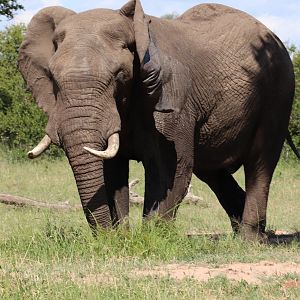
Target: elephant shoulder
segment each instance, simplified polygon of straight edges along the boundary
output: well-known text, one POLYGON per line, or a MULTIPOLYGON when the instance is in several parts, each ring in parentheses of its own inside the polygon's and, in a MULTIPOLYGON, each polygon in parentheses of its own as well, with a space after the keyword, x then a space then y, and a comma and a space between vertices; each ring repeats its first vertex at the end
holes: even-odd
POLYGON ((191 8, 181 15, 178 19, 184 21, 209 21, 224 15, 225 14, 231 14, 236 12, 237 10, 227 6, 220 4, 201 4, 191 8))
POLYGON ((188 10, 179 17, 178 20, 187 23, 193 23, 193 26, 201 28, 202 27, 206 29, 211 26, 221 28, 224 30, 224 28, 229 27, 240 25, 239 27, 242 28, 246 25, 251 27, 252 24, 255 28, 258 24, 260 28, 260 22, 253 17, 246 13, 237 9, 227 6, 220 4, 211 3, 213 4, 202 4, 195 6, 188 10))
POLYGON ((226 41, 232 43, 233 39, 237 43, 244 44, 254 43, 259 43, 258 36, 265 36, 271 33, 269 29, 256 19, 248 14, 244 12, 234 8, 220 4, 201 4, 192 8, 187 11, 177 19, 180 22, 185 26, 187 26, 204 39, 211 42, 215 42, 220 46, 226 41))

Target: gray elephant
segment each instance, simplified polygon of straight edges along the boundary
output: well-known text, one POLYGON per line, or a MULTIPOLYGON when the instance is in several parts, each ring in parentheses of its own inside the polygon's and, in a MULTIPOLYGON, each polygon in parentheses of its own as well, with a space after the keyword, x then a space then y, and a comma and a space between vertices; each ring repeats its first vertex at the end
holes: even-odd
POLYGON ((32 158, 37 157, 52 143, 64 148, 74 174, 86 218, 92 228, 110 226, 126 219, 129 211, 128 176, 129 160, 142 161, 145 171, 145 199, 143 216, 148 217, 155 213, 168 220, 175 217, 177 207, 187 191, 192 173, 209 185, 230 218, 233 230, 241 233, 246 239, 263 241, 265 237, 266 213, 270 182, 286 136, 294 93, 294 77, 293 68, 289 55, 280 40, 268 29, 257 20, 243 12, 219 4, 205 4, 193 7, 175 20, 165 20, 144 14, 140 0, 129 2, 119 10, 97 9, 78 14, 61 7, 49 7, 38 12, 30 22, 25 40, 20 49, 18 66, 27 84, 38 104, 49 117, 46 135, 39 145, 28 154, 32 158), (231 174, 244 165, 246 191, 242 190, 231 174))

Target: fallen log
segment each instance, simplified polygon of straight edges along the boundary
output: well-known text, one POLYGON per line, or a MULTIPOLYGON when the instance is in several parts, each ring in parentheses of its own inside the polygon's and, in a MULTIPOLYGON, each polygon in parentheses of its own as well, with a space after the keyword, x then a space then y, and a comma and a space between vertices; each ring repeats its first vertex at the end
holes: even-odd
MULTIPOLYGON (((129 189, 130 199, 130 203, 133 204, 142 205, 144 201, 144 198, 140 196, 136 193, 133 191, 133 187, 137 185, 139 182, 139 180, 137 178, 129 183, 129 189)), ((192 191, 192 185, 189 185, 188 191, 187 194, 183 200, 183 203, 194 205, 197 205, 201 203, 204 204, 204 199, 201 197, 194 195, 192 191)), ((204 207, 207 207, 207 205, 204 205, 204 207)))
MULTIPOLYGON (((81 204, 72 205, 68 202, 58 203, 50 203, 39 201, 33 200, 28 198, 6 194, 0 194, 0 203, 20 207, 27 207, 44 208, 62 210, 66 211, 71 210, 77 210, 82 208, 81 204)), ((144 202, 144 198, 139 195, 133 191, 134 185, 135 186, 139 183, 139 179, 133 179, 129 184, 129 195, 130 203, 136 205, 142 205, 144 202)), ((186 197, 183 199, 184 203, 196 205, 204 200, 200 197, 193 195, 192 190, 192 186, 190 184, 186 197)))
POLYGON ((0 203, 19 207, 25 207, 44 208, 62 210, 66 211, 67 210, 77 210, 82 208, 82 206, 80 205, 71 205, 67 202, 61 203, 62 204, 54 203, 47 203, 45 202, 37 201, 23 197, 6 194, 0 194, 0 203))

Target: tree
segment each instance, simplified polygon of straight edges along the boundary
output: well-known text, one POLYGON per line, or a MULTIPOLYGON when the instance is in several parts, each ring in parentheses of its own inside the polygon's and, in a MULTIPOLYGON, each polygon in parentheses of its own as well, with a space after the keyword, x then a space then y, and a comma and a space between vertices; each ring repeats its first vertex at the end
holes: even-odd
POLYGON ((0 0, 0 16, 4 16, 10 19, 12 19, 15 12, 18 10, 24 9, 25 8, 21 5, 17 3, 17 0, 0 0))
POLYGON ((166 14, 162 16, 161 17, 161 18, 170 20, 175 19, 180 15, 176 12, 174 12, 172 13, 166 14))

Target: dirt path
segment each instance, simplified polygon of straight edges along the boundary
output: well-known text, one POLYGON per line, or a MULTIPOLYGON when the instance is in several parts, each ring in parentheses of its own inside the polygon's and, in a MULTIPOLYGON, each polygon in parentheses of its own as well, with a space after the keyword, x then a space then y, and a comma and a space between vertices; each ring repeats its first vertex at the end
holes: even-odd
MULTIPOLYGON (((179 263, 160 265, 147 270, 135 269, 126 274, 133 279, 139 279, 148 276, 156 278, 169 277, 173 279, 180 280, 191 278, 201 282, 205 282, 212 278, 219 276, 224 276, 230 280, 239 281, 243 280, 250 284, 262 284, 267 278, 280 276, 288 274, 292 274, 300 276, 300 263, 286 262, 288 263, 280 263, 267 261, 263 261, 258 263, 235 263, 223 265, 217 267, 213 267, 197 264, 179 263)), ((120 278, 114 274, 106 273, 96 273, 78 277, 79 274, 71 273, 70 278, 73 282, 90 286, 97 284, 105 284, 107 285, 116 284, 120 278)), ((282 283, 282 287, 287 289, 292 288, 300 288, 300 279, 287 279, 282 283)), ((57 275, 56 280, 59 278, 57 275)))
MULTIPOLYGON (((150 276, 161 277, 168 276, 175 279, 181 280, 185 278, 192 278, 199 281, 206 281, 211 278, 218 276, 224 276, 230 279, 239 281, 244 280, 250 283, 260 284, 262 280, 272 276, 280 276, 289 273, 300 275, 300 264, 292 263, 279 263, 263 261, 265 262, 253 263, 235 263, 221 266, 217 268, 191 264, 170 264, 156 267, 150 270, 136 270, 131 273, 137 277, 150 276)), ((300 281, 295 281, 295 286, 300 287, 300 281)))

